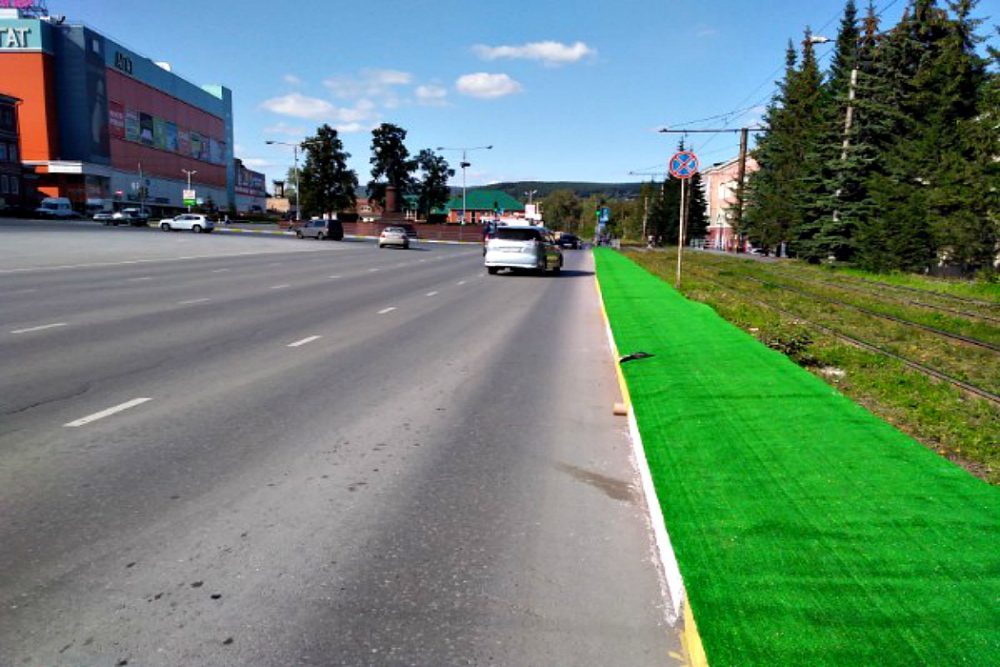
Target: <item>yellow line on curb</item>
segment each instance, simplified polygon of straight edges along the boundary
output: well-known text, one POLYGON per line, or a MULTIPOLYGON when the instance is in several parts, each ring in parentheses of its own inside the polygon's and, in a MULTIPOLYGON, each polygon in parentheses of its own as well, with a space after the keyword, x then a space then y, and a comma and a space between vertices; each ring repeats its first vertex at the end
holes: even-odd
MULTIPOLYGON (((684 649, 687 667, 709 667, 704 649, 690 605, 690 601, 685 594, 682 604, 683 608, 683 625, 680 635, 681 643, 684 649)), ((622 397, 626 407, 627 414, 634 416, 630 394, 619 360, 621 356, 616 343, 604 303, 603 294, 596 273, 596 262, 595 265, 595 285, 598 296, 602 318, 606 327, 613 356, 613 361, 622 397)), ((656 502, 657 498, 647 498, 647 501, 656 502)))

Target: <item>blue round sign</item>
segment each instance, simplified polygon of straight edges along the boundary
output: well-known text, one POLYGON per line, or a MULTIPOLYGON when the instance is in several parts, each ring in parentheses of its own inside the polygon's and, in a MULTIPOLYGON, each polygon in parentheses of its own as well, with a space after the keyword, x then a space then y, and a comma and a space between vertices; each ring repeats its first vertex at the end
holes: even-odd
POLYGON ((671 159, 669 163, 669 173, 676 178, 681 179, 687 179, 692 177, 698 172, 699 164, 697 157, 692 151, 678 151, 671 159))

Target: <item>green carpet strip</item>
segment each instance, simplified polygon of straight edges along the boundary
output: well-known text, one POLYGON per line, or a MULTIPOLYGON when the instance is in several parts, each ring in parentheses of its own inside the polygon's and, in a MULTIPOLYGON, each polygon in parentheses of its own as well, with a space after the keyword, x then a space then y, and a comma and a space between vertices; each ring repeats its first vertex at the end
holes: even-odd
POLYGON ((642 351, 655 355, 623 366, 658 495, 710 665, 1000 665, 1000 491, 946 461, 836 392, 830 386, 727 322, 707 306, 686 300, 666 283, 612 250, 596 249, 598 276, 615 339, 622 355, 642 351))

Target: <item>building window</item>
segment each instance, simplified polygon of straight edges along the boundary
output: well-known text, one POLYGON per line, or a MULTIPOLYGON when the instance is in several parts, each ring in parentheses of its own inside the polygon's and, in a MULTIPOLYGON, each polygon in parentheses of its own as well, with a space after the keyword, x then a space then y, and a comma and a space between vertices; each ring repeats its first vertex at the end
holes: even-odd
POLYGON ((16 177, 10 177, 9 182, 9 190, 10 194, 15 195, 19 195, 19 179, 16 177))
POLYGON ((8 194, 8 176, 4 174, 5 175, 0 175, 0 194, 8 194))
POLYGON ((8 160, 7 153, 7 144, 0 142, 0 162, 5 162, 8 160))
POLYGON ((8 157, 10 162, 18 162, 18 150, 16 144, 9 144, 8 157))
POLYGON ((14 117, 13 110, 9 107, 4 107, 0 116, 0 127, 7 129, 14 129, 14 117))

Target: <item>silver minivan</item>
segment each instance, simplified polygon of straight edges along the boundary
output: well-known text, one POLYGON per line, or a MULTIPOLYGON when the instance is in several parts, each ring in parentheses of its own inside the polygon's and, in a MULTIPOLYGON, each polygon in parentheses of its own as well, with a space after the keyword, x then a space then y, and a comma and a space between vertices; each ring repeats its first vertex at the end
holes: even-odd
POLYGON ((492 237, 487 241, 485 255, 485 265, 489 274, 496 274, 501 268, 538 270, 543 272, 550 271, 555 274, 560 273, 563 263, 563 256, 558 244, 552 234, 542 227, 528 226, 499 226, 492 237))

